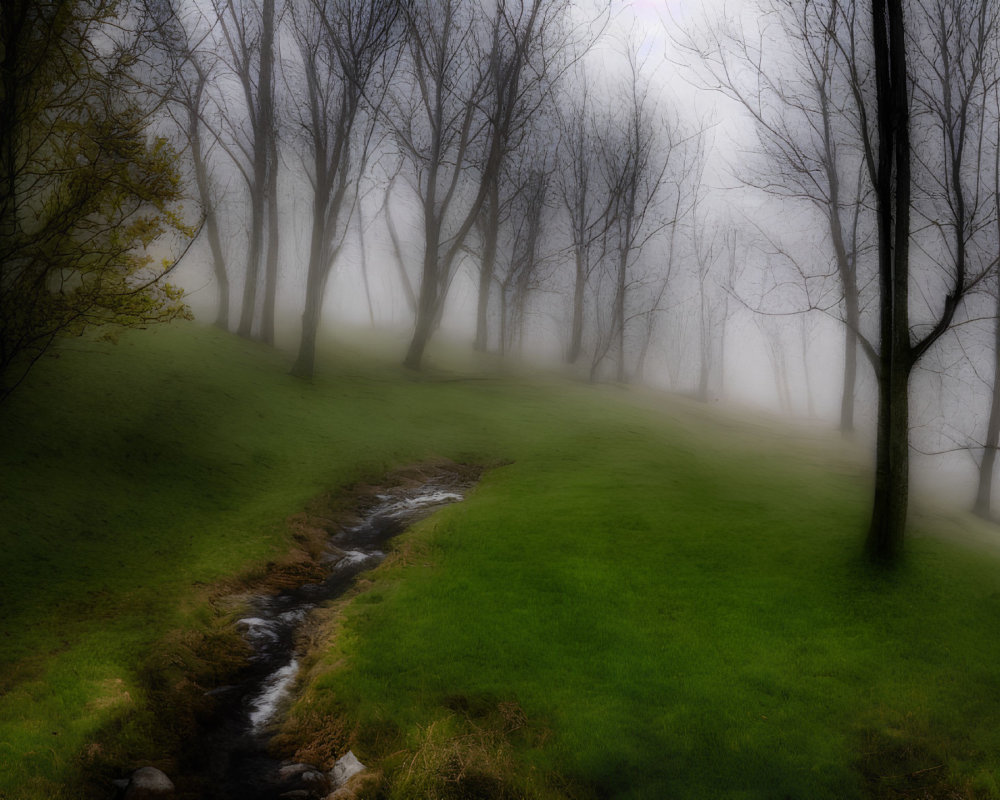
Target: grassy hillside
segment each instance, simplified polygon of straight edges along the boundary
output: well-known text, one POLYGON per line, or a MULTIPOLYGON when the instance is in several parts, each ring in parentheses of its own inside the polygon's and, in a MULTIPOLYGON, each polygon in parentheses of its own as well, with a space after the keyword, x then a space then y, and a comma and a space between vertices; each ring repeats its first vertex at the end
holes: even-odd
POLYGON ((437 456, 489 467, 472 496, 415 527, 359 595, 329 615, 325 642, 283 740, 320 759, 348 746, 384 772, 383 796, 702 798, 1000 797, 1000 645, 995 634, 1000 605, 1000 571, 995 557, 928 532, 911 540, 907 562, 891 574, 870 571, 858 557, 869 491, 859 460, 833 441, 726 418, 693 404, 638 392, 537 378, 434 371, 419 377, 348 351, 335 355, 312 384, 293 380, 281 355, 208 329, 182 325, 126 336, 118 346, 79 341, 43 365, 0 415, 0 799, 79 797, 97 765, 150 759, 169 721, 149 714, 158 674, 176 667, 156 660, 191 629, 216 632, 225 616, 209 587, 278 557, 293 545, 284 520, 323 492, 437 456))

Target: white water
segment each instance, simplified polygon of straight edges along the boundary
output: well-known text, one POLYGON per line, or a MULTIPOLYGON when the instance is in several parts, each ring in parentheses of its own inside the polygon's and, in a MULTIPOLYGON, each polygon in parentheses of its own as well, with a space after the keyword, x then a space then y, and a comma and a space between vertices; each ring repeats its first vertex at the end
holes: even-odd
POLYGON ((378 513, 392 517, 403 516, 417 509, 433 505, 458 502, 463 499, 462 495, 454 492, 439 490, 434 490, 409 498, 404 498, 386 505, 378 510, 378 513))
POLYGON ((252 729, 258 731, 271 720, 282 701, 289 696, 291 686, 298 672, 299 666, 298 660, 294 655, 290 663, 270 675, 265 683, 261 692, 249 702, 250 707, 249 718, 252 729))
POLYGON ((275 624, 273 620, 268 620, 258 617, 248 617, 238 620, 238 624, 247 626, 246 637, 252 641, 259 641, 264 640, 271 641, 275 641, 279 638, 277 633, 275 624))
MULTIPOLYGON (((245 636, 258 652, 254 659, 271 657, 267 651, 286 638, 288 631, 295 628, 315 605, 311 603, 302 603, 291 609, 268 618, 268 608, 274 608, 274 604, 265 598, 258 598, 258 612, 265 616, 249 616, 239 620, 238 624, 246 627, 245 636)), ((299 667, 298 659, 293 652, 288 663, 270 673, 261 685, 259 691, 246 702, 251 730, 258 734, 273 720, 282 704, 290 695, 299 667)), ((398 495, 377 495, 381 503, 371 514, 365 524, 347 530, 352 534, 370 529, 371 521, 378 518, 396 520, 402 523, 409 517, 437 506, 461 501, 464 497, 457 492, 428 487, 412 497, 402 497, 398 495)), ((333 568, 336 571, 345 570, 350 574, 365 568, 365 562, 372 561, 376 563, 384 557, 383 551, 358 549, 346 549, 333 568)))

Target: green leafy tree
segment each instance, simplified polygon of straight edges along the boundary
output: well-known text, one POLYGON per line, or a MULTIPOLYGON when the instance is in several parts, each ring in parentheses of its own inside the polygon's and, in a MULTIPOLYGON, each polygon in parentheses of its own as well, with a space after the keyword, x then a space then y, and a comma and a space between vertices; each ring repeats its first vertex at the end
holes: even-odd
POLYGON ((129 9, 115 0, 4 0, 0 7, 0 400, 9 395, 58 336, 78 335, 95 326, 133 327, 189 315, 179 289, 164 281, 173 263, 155 260, 148 249, 166 233, 190 237, 192 232, 179 215, 183 188, 175 166, 177 156, 166 140, 149 136, 147 104, 132 73, 138 68, 136 38, 120 20, 127 19, 129 9))

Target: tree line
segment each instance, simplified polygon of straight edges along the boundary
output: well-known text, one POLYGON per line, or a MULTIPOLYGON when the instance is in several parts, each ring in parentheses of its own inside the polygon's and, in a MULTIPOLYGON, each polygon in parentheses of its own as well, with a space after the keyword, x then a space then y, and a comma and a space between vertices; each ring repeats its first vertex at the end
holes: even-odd
POLYGON ((743 185, 785 203, 807 204, 819 246, 804 251, 794 232, 722 211, 710 178, 711 122, 686 114, 658 93, 647 39, 607 42, 611 7, 586 15, 569 0, 10 0, 0 14, 0 394, 10 393, 56 336, 104 323, 143 324, 186 314, 179 291, 164 280, 189 238, 204 238, 218 292, 217 325, 273 345, 278 291, 282 284, 283 182, 305 175, 310 206, 300 336, 291 371, 304 379, 313 374, 328 287, 354 235, 370 301, 364 231, 377 224, 392 247, 396 278, 414 325, 403 363, 418 370, 460 272, 476 285, 475 349, 509 352, 522 348, 532 314, 557 306, 563 357, 592 379, 642 380, 652 351, 676 349, 668 365, 697 364, 694 391, 704 400, 722 388, 726 324, 739 306, 753 308, 782 388, 784 320, 822 314, 843 326, 841 429, 851 432, 865 370, 877 385, 875 496, 866 547, 873 560, 893 562, 901 552, 908 505, 911 377, 942 338, 967 350, 976 323, 995 325, 991 364, 975 366, 994 398, 976 447, 980 478, 975 509, 988 517, 1000 426, 1000 288, 1000 71, 999 0, 808 0, 761 0, 749 27, 671 27, 698 80, 736 101, 754 125, 753 155, 731 170, 743 185), (157 264, 146 249, 169 233, 178 242, 171 257, 157 264), (416 209, 416 245, 398 230, 402 205, 416 209), (595 69, 598 48, 616 51, 614 70, 595 69), (749 274, 752 250, 764 255, 765 268, 749 274), (197 201, 197 219, 179 208, 186 197, 197 201), (364 222, 374 198, 382 200, 375 220, 364 222))

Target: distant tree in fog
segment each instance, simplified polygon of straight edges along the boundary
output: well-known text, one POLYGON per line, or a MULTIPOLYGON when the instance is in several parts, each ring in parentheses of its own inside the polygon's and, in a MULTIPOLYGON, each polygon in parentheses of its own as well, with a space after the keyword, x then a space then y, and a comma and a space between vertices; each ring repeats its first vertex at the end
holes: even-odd
MULTIPOLYGON (((825 263, 800 267, 819 287, 816 298, 807 298, 804 309, 838 310, 844 326, 844 370, 841 399, 840 426, 845 433, 853 430, 862 301, 857 272, 858 256, 872 222, 864 209, 868 187, 857 179, 863 167, 863 147, 858 137, 859 116, 851 87, 858 75, 853 73, 849 45, 855 10, 852 3, 830 0, 799 3, 788 0, 763 0, 756 34, 741 30, 711 31, 699 42, 693 35, 682 42, 689 51, 700 56, 711 86, 738 101, 754 120, 758 148, 765 161, 759 168, 742 164, 737 174, 746 183, 781 197, 807 200, 825 218, 829 245, 839 290, 833 303, 826 294, 825 263)), ((873 358, 873 349, 864 349, 873 358)))
POLYGON ((701 205, 702 197, 697 197, 691 216, 692 246, 696 271, 697 295, 697 331, 699 363, 696 397, 704 402, 709 400, 714 388, 720 395, 724 378, 724 349, 727 323, 729 318, 729 302, 737 266, 737 251, 739 232, 730 219, 710 216, 710 211, 701 205))
POLYGON ((992 371, 988 384, 990 397, 990 408, 987 419, 985 439, 979 465, 977 486, 973 509, 976 514, 988 519, 992 517, 992 496, 997 453, 1000 442, 1000 86, 994 85, 988 93, 989 128, 993 137, 988 139, 992 152, 992 207, 990 223, 994 232, 993 239, 996 249, 992 266, 989 271, 988 288, 992 296, 993 311, 990 367, 992 371))
POLYGON ((500 322, 499 349, 501 353, 509 352, 522 343, 530 292, 540 288, 542 268, 551 255, 544 246, 545 233, 551 225, 549 210, 554 157, 542 148, 534 149, 524 154, 515 174, 506 178, 505 183, 512 196, 506 204, 508 210, 503 228, 507 234, 494 278, 499 286, 500 304, 500 322))
MULTIPOLYGON (((422 266, 414 332, 404 363, 419 369, 425 348, 435 328, 455 271, 456 261, 479 214, 490 185, 477 170, 476 154, 486 151, 487 120, 482 110, 488 94, 488 47, 485 43, 484 21, 477 6, 453 0, 417 0, 404 8, 409 50, 401 79, 393 90, 388 124, 393 128, 394 137, 411 170, 411 185, 419 200, 424 234, 422 266)), ((489 168, 498 161, 495 154, 489 168)))
MULTIPOLYGON (((383 192, 383 199, 380 209, 380 213, 383 217, 390 240, 393 254, 393 260, 408 309, 415 319, 417 310, 417 299, 409 274, 408 267, 403 251, 403 245, 392 212, 392 195, 404 164, 404 158, 399 158, 387 172, 383 192)), ((379 163, 385 164, 389 159, 384 154, 379 163)))
POLYGON ((613 218, 613 196, 598 180, 596 162, 598 155, 596 119, 585 80, 580 88, 565 93, 569 99, 558 115, 560 136, 556 187, 568 220, 574 268, 572 282, 571 327, 566 359, 569 364, 577 363, 583 348, 587 292, 593 272, 600 262, 599 245, 604 242, 613 218))
POLYGON ((532 128, 547 127, 550 123, 546 110, 552 101, 552 89, 565 67, 568 59, 564 52, 572 39, 563 22, 570 0, 503 0, 497 4, 490 25, 489 65, 484 103, 488 122, 489 149, 481 166, 487 189, 478 224, 480 247, 475 349, 486 350, 488 342, 488 310, 496 260, 503 196, 514 196, 500 187, 505 163, 516 150, 532 147, 532 128))
POLYGON ((305 147, 304 164, 312 191, 313 208, 305 298, 299 351, 291 373, 301 377, 313 376, 317 334, 328 279, 344 238, 357 196, 377 108, 391 74, 392 49, 400 44, 402 25, 399 0, 311 0, 292 9, 291 28, 300 53, 301 92, 295 103, 301 140, 305 147))
POLYGON ((619 105, 613 103, 596 131, 596 169, 608 199, 609 217, 602 238, 600 267, 605 273, 604 285, 609 292, 610 308, 603 324, 599 321, 597 340, 591 357, 590 374, 594 379, 603 361, 614 352, 617 381, 629 380, 628 343, 630 324, 644 315, 650 297, 640 297, 639 288, 648 288, 647 281, 636 269, 645 248, 656 236, 677 223, 678 205, 669 203, 668 192, 682 193, 692 164, 687 154, 697 137, 686 131, 678 119, 660 110, 652 98, 637 57, 633 51, 628 54, 629 73, 620 88, 619 105))
POLYGON ((211 51, 209 30, 198 31, 198 17, 192 13, 190 24, 181 15, 178 0, 144 0, 148 40, 163 53, 165 73, 159 76, 167 106, 175 116, 190 157, 197 197, 204 220, 203 230, 209 245, 213 272, 218 288, 218 298, 215 324, 225 330, 229 328, 230 284, 218 216, 218 193, 209 158, 217 137, 206 121, 210 106, 208 86, 212 76, 212 65, 215 58, 211 51))
POLYGON ((224 148, 246 183, 250 199, 249 240, 242 303, 237 332, 246 338, 253 335, 256 323, 260 338, 267 343, 273 343, 279 244, 277 183, 278 173, 277 121, 275 111, 276 29, 277 23, 276 0, 212 0, 212 10, 220 32, 224 51, 220 56, 237 80, 241 90, 243 109, 236 109, 227 104, 222 95, 218 96, 220 119, 228 129, 228 145, 224 148), (262 263, 264 267, 264 292, 261 316, 257 318, 258 291, 262 263))
MULTIPOLYGON (((408 160, 423 219, 424 247, 414 333, 404 361, 411 368, 420 367, 425 347, 437 325, 461 254, 467 251, 469 237, 489 201, 484 237, 491 235, 502 164, 538 100, 538 87, 549 81, 547 44, 560 19, 563 4, 532 0, 509 0, 487 5, 465 3, 458 0, 419 0, 405 5, 409 57, 405 61, 408 80, 397 82, 390 122, 400 150, 408 160)), ((484 240, 483 259, 488 262, 495 257, 494 245, 484 240)))

